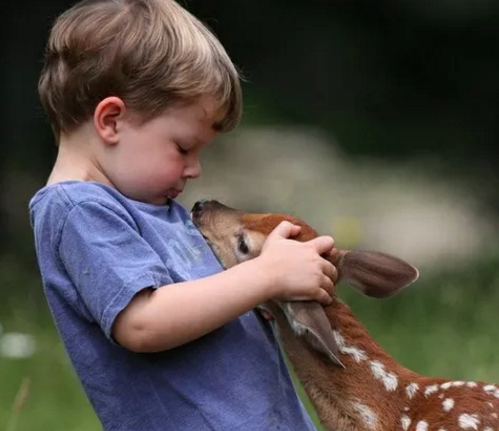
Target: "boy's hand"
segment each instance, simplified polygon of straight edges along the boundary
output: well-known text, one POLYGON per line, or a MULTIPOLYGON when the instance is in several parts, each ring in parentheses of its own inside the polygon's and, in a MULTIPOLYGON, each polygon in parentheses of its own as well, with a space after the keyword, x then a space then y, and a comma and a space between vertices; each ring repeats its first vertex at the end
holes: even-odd
POLYGON ((268 237, 264 245, 259 259, 271 276, 271 284, 274 289, 273 298, 283 300, 315 300, 328 305, 331 301, 331 296, 337 276, 337 271, 335 267, 320 255, 328 255, 334 248, 334 240, 328 236, 322 236, 307 242, 294 241, 289 239, 299 234, 300 227, 285 221, 278 225, 268 237))

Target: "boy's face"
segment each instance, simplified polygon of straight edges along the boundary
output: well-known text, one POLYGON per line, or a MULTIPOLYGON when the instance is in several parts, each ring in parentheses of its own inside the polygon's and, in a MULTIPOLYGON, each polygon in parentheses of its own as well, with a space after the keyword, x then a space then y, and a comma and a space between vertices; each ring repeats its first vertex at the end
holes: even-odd
POLYGON ((217 134, 213 124, 220 120, 221 113, 212 99, 208 97, 202 97, 195 103, 188 105, 177 105, 154 119, 140 125, 132 121, 123 120, 117 124, 119 138, 117 143, 109 149, 109 155, 106 159, 105 174, 113 185, 121 192, 129 198, 143 202, 160 205, 165 204, 168 198, 175 198, 184 190, 187 180, 198 177, 201 172, 199 156, 202 149, 211 143, 217 134))

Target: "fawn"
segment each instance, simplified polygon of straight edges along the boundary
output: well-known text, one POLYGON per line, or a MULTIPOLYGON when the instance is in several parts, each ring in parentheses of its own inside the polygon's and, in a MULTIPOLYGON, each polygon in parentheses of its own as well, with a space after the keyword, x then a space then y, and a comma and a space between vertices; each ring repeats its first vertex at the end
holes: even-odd
MULTIPOLYGON (((316 410, 323 426, 330 431, 442 431, 465 430, 499 431, 499 387, 492 384, 469 381, 458 381, 422 376, 400 365, 376 343, 346 305, 333 294, 333 304, 324 307, 314 301, 270 302, 260 306, 266 314, 271 316, 283 349, 316 410)), ((281 222, 286 220, 302 227, 296 240, 307 241, 316 237, 317 233, 302 220, 284 214, 250 214, 227 207, 216 201, 197 201, 191 212, 192 220, 206 239, 225 268, 258 256, 267 236, 281 222)), ((393 256, 378 252, 344 251, 335 249, 330 260, 337 268, 340 279, 347 281, 364 294, 378 298, 389 297, 418 279, 418 271, 407 263, 393 256)))

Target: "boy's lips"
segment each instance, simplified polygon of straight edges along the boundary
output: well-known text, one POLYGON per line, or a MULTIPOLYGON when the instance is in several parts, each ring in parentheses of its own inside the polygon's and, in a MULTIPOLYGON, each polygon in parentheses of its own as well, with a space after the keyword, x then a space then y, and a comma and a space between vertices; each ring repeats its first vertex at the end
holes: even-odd
POLYGON ((169 189, 167 193, 169 198, 175 199, 178 195, 182 193, 183 190, 179 189, 169 189))

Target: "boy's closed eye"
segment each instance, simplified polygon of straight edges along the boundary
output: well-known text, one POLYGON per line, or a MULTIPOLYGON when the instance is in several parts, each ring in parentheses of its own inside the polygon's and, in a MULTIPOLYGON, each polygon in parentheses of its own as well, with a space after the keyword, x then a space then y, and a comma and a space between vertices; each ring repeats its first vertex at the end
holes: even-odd
POLYGON ((179 144, 177 144, 178 150, 180 154, 185 155, 189 154, 190 149, 184 147, 179 144))

